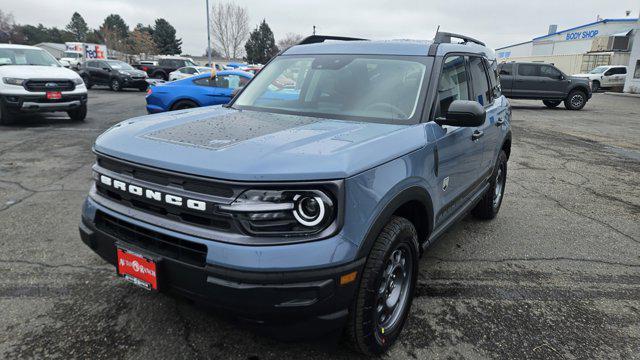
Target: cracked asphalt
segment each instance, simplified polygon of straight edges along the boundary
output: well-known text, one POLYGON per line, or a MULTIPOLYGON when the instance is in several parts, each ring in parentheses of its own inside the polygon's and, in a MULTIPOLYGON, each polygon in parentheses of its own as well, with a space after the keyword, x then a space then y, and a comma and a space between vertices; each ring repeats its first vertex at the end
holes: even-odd
MULTIPOLYGON (((513 144, 504 203, 498 218, 486 223, 466 217, 427 252, 420 263, 421 272, 410 316, 398 345, 394 346, 387 358, 408 359, 446 358, 461 359, 640 359, 640 99, 596 94, 582 111, 548 110, 538 101, 513 101, 513 144)), ((113 93, 100 89, 91 91, 88 121, 75 124, 61 115, 32 117, 13 127, 0 127, 0 359, 41 358, 144 359, 148 358, 241 359, 345 359, 358 357, 334 337, 292 343, 277 340, 268 332, 252 330, 234 320, 181 299, 143 291, 118 279, 112 269, 80 242, 77 229, 81 203, 90 185, 91 143, 100 132, 122 119, 144 114, 144 95, 137 92, 113 93)))

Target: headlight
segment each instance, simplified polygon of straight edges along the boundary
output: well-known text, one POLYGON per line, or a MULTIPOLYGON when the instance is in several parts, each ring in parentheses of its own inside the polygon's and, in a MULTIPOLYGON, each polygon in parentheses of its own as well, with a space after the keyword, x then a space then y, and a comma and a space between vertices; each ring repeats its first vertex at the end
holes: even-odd
POLYGON ((23 86, 25 79, 16 78, 12 78, 4 77, 2 81, 6 84, 12 85, 23 86))
POLYGON ((82 78, 78 77, 79 78, 75 78, 72 80, 75 85, 79 85, 84 84, 84 82, 82 78))
POLYGON ((233 214, 245 231, 252 235, 277 236, 300 236, 316 234, 325 229, 336 220, 336 211, 335 202, 329 194, 321 190, 249 190, 242 193, 231 205, 221 205, 220 210, 233 214))

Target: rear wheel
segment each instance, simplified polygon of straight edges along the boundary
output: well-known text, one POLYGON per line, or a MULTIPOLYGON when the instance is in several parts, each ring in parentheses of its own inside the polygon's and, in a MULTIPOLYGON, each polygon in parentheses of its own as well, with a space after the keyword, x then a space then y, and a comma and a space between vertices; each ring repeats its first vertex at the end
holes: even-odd
POLYGON ((80 108, 68 111, 67 112, 68 115, 72 120, 77 121, 84 121, 86 117, 87 111, 87 105, 83 104, 80 108))
POLYGON ((543 100, 543 103, 546 107, 551 108, 555 108, 563 101, 557 100, 543 100))
POLYGON ((11 113, 8 109, 6 105, 0 99, 0 125, 9 125, 13 123, 14 118, 14 114, 11 113))
POLYGON ((564 99, 564 104, 567 109, 572 110, 580 110, 586 105, 587 99, 585 92, 578 90, 572 90, 569 94, 565 100, 564 99))
POLYGON ((357 351, 370 355, 377 355, 386 352, 399 337, 410 309, 418 271, 418 238, 414 225, 405 218, 394 216, 386 225, 376 240, 362 272, 361 278, 356 297, 350 311, 347 327, 347 331, 351 343, 357 351))
POLYGON ((91 84, 89 76, 83 74, 82 79, 87 89, 91 89, 91 88, 93 84, 91 84))
POLYGON ((122 86, 120 82, 117 78, 113 78, 110 83, 110 87, 112 91, 120 91, 122 90, 122 86))
POLYGON ((198 106, 195 102, 188 100, 181 100, 177 102, 171 107, 171 110, 180 110, 198 107, 198 106))
POLYGON ((168 80, 165 74, 161 72, 157 72, 152 75, 153 80, 154 79, 168 80))
POLYGON ((507 170, 507 157, 505 151, 501 150, 498 157, 494 171, 490 180, 490 187, 480 201, 471 212, 477 218, 485 220, 489 220, 496 217, 500 208, 504 194, 506 182, 507 170))

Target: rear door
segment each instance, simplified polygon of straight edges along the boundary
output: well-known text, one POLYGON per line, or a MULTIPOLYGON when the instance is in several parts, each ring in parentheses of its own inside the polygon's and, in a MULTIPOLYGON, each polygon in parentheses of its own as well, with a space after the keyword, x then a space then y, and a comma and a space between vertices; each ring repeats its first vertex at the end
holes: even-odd
POLYGON ((625 81, 626 75, 626 67, 612 67, 603 74, 602 82, 602 86, 607 87, 619 86, 623 86, 625 81))
POLYGON ((514 71, 515 65, 512 63, 503 63, 498 66, 499 77, 500 85, 502 92, 508 97, 512 95, 513 87, 514 75, 514 71))
POLYGON ((536 64, 517 64, 517 72, 513 86, 513 94, 515 97, 530 98, 538 98, 541 87, 542 88, 539 70, 541 68, 536 64))
MULTIPOLYGON (((434 126, 434 133, 436 144, 438 163, 437 177, 439 194, 437 202, 439 211, 436 215, 436 226, 438 226, 465 203, 465 199, 470 193, 476 180, 478 169, 482 160, 482 146, 473 140, 473 134, 477 128, 449 126, 434 126)), ((438 85, 438 92, 435 107, 435 118, 445 116, 450 104, 456 100, 473 100, 470 85, 471 80, 467 63, 467 57, 463 55, 449 55, 444 59, 438 85)))

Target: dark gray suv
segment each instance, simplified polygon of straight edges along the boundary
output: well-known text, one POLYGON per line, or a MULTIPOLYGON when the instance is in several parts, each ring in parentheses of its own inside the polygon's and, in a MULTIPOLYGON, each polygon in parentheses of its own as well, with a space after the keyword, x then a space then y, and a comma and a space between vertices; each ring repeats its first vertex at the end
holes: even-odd
POLYGON ((521 99, 540 100, 549 108, 554 108, 564 101, 565 107, 570 110, 581 110, 592 96, 590 80, 581 78, 568 76, 551 64, 537 63, 521 63, 511 62, 499 64, 500 83, 503 95, 509 98, 521 99))

